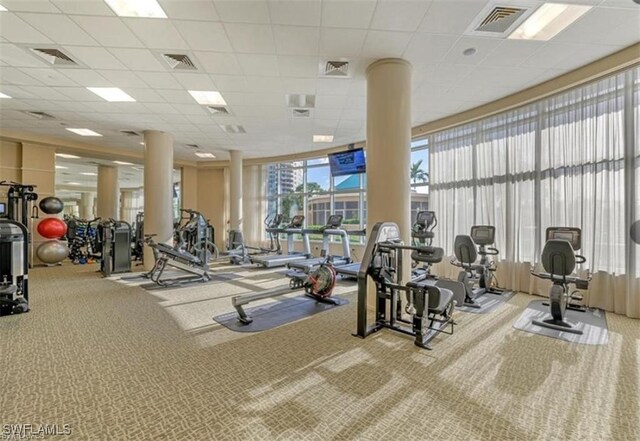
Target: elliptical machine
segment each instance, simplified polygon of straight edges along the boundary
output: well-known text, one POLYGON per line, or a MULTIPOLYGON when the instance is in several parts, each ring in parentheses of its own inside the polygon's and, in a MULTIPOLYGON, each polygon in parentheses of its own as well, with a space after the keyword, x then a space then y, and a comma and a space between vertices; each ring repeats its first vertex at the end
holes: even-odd
POLYGON ((283 220, 283 215, 276 213, 273 217, 267 216, 264 220, 265 229, 269 236, 270 244, 269 248, 255 247, 246 245, 242 231, 236 230, 230 230, 228 238, 226 256, 228 256, 231 264, 242 264, 251 263, 252 256, 262 255, 274 253, 278 255, 282 253, 280 240, 278 234, 280 225, 283 220))
POLYGON ((434 230, 437 225, 437 218, 434 211, 419 211, 416 216, 416 220, 412 227, 411 235, 412 239, 412 243, 416 248, 411 255, 413 263, 412 277, 414 281, 420 280, 426 278, 438 278, 430 272, 431 266, 442 261, 444 257, 444 249, 437 247, 433 247, 432 243, 435 236, 434 230), (423 265, 418 267, 421 262, 423 265))
POLYGON ((482 295, 488 293, 501 295, 505 293, 505 290, 492 286, 491 282, 495 277, 496 266, 495 261, 490 261, 488 256, 495 256, 499 254, 499 250, 489 246, 495 243, 495 227, 487 225, 476 225, 471 228, 471 235, 457 235, 454 242, 455 258, 450 263, 461 268, 457 281, 464 282, 466 293, 463 305, 478 309, 482 307, 476 300, 482 295), (480 255, 480 261, 476 261, 480 255))
POLYGON ((585 279, 572 275, 577 264, 582 264, 586 262, 586 257, 574 253, 581 248, 581 230, 577 228, 551 227, 546 230, 546 242, 542 252, 541 260, 545 272, 537 272, 532 269, 531 274, 542 279, 551 280, 553 284, 550 291, 548 304, 550 308, 551 317, 541 320, 532 320, 534 325, 565 332, 582 335, 583 331, 577 328, 566 320, 565 316, 566 308, 582 312, 587 310, 581 303, 573 303, 572 300, 582 300, 582 298, 569 291, 569 285, 574 284, 577 289, 588 289, 590 274, 585 279))

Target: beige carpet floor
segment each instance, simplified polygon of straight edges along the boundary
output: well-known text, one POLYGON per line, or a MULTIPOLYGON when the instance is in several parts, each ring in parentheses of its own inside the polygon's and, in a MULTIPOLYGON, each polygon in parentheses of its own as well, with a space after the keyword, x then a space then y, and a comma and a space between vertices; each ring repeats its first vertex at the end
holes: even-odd
POLYGON ((274 286, 284 281, 277 272, 246 271, 242 279, 191 288, 151 293, 138 287, 100 278, 93 266, 68 266, 34 269, 31 274, 32 312, 0 319, 0 440, 4 424, 70 424, 73 435, 46 438, 62 440, 401 440, 640 440, 640 321, 608 313, 610 334, 607 346, 582 346, 514 330, 512 324, 532 297, 520 294, 491 315, 457 313, 458 326, 455 335, 438 337, 431 352, 417 349, 410 339, 387 331, 363 340, 349 336, 355 326, 355 306, 352 285, 339 289, 352 303, 289 325, 257 334, 236 334, 212 322, 211 317, 231 310, 230 296, 255 286, 274 286))

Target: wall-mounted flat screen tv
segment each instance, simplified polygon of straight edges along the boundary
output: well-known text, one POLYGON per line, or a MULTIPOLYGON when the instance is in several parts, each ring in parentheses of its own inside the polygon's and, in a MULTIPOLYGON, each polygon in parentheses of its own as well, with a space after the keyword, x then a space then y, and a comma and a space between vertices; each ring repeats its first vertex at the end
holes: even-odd
POLYGON ((366 166, 364 150, 360 148, 342 152, 334 153, 328 155, 329 161, 332 177, 364 173, 366 172, 366 166))

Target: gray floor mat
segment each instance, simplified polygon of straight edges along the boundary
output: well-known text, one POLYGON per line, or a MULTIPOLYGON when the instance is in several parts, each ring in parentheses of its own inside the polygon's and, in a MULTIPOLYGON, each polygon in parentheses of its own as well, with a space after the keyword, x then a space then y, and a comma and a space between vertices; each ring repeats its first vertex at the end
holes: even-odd
POLYGON ((550 307, 542 304, 547 300, 533 300, 527 307, 518 319, 514 322, 513 326, 515 329, 559 339, 575 343, 591 345, 606 345, 608 341, 608 329, 605 311, 595 308, 590 308, 585 312, 581 312, 567 309, 565 313, 566 321, 574 325, 579 329, 583 330, 583 334, 579 335, 542 327, 532 324, 532 320, 542 320, 550 318, 550 307))
POLYGON ((482 308, 474 308, 462 305, 456 307, 456 309, 465 312, 483 314, 492 312, 510 300, 514 296, 514 292, 510 291, 506 291, 504 294, 495 294, 487 293, 478 297, 475 301, 482 308))
POLYGON ((239 332, 255 332, 264 331, 314 315, 349 303, 346 299, 339 297, 331 297, 338 302, 338 305, 319 302, 306 296, 302 295, 303 296, 283 298, 273 303, 261 306, 250 308, 244 308, 248 315, 252 317, 254 321, 246 326, 238 321, 236 312, 229 313, 213 317, 213 320, 231 330, 239 332))

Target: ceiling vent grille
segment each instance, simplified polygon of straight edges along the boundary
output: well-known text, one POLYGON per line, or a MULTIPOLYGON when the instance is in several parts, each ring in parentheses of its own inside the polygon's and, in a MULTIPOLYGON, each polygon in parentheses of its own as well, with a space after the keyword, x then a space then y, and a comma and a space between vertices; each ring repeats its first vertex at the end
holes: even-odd
POLYGON ((58 49, 52 48, 31 48, 31 51, 43 59, 48 63, 52 65, 59 66, 76 66, 79 64, 65 53, 58 49))
POLYGON ((23 113, 34 118, 42 120, 48 120, 55 119, 55 117, 45 112, 39 111, 23 111, 23 113))
POLYGON ((224 132, 232 134, 241 134, 246 133, 246 131, 243 126, 239 125, 221 125, 220 127, 224 132))
POLYGON ((287 106, 291 108, 315 108, 315 95, 305 94, 286 94, 285 97, 287 106))
POLYGON ((163 52, 162 57, 171 69, 178 70, 197 70, 197 68, 191 59, 187 55, 181 54, 164 54, 163 52))
POLYGON ((292 116, 295 118, 308 118, 312 115, 310 109, 307 109, 295 108, 293 109, 292 110, 292 116))
POLYGON ((222 106, 207 106, 208 111, 213 115, 219 116, 220 115, 228 115, 229 111, 226 107, 222 106))
POLYGON ((506 38, 514 28, 524 20, 530 11, 525 7, 519 7, 499 5, 493 4, 484 9, 471 24, 466 34, 503 38, 506 38))
POLYGON ((199 146, 196 144, 186 144, 186 147, 193 149, 199 149, 199 146))
POLYGON ((324 72, 324 76, 339 77, 348 77, 349 61, 327 61, 325 65, 324 72))
POLYGON ((119 132, 127 136, 141 136, 141 134, 137 132, 129 130, 120 130, 119 132))

